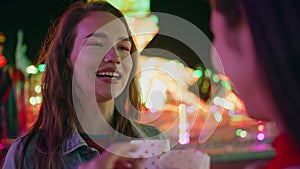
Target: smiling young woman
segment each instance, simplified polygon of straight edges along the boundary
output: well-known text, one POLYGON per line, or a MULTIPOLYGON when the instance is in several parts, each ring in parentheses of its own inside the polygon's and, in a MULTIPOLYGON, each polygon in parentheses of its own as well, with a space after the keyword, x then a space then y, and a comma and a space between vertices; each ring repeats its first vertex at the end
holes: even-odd
POLYGON ((131 145, 127 143, 115 143, 136 138, 146 138, 151 137, 159 139, 166 139, 165 135, 160 132, 156 127, 139 124, 135 120, 138 116, 140 104, 139 99, 139 90, 137 82, 134 77, 137 64, 137 52, 135 44, 123 14, 107 2, 101 1, 87 3, 82 1, 74 3, 62 16, 57 24, 52 27, 40 53, 41 61, 46 62, 46 68, 42 83, 42 90, 43 100, 37 121, 25 135, 17 139, 10 148, 4 163, 4 168, 76 168, 81 167, 96 168, 132 168, 139 167, 144 160, 137 158, 130 158, 129 153, 138 149, 135 145, 131 145))

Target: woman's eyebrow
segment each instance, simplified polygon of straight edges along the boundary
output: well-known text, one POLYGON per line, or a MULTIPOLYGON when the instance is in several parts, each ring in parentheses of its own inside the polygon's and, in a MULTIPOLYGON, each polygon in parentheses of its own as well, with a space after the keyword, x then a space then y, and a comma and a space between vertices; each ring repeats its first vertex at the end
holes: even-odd
POLYGON ((106 34, 101 32, 102 33, 92 33, 86 36, 85 39, 92 37, 102 38, 106 38, 107 40, 108 36, 106 34))
POLYGON ((127 37, 121 37, 117 40, 122 41, 127 41, 131 42, 131 40, 127 37))

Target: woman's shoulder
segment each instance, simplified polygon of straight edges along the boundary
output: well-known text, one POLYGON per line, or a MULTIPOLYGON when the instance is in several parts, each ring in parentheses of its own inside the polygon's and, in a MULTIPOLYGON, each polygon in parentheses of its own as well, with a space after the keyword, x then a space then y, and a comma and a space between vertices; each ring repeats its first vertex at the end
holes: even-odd
POLYGON ((28 138, 28 135, 26 134, 21 136, 20 136, 14 140, 12 144, 10 145, 9 150, 13 150, 18 148, 19 149, 23 147, 25 143, 25 142, 28 138))
POLYGON ((25 134, 21 136, 20 136, 14 140, 14 141, 11 146, 12 147, 16 146, 20 146, 23 147, 26 141, 29 139, 32 140, 27 144, 30 145, 34 143, 33 139, 34 141, 37 137, 39 133, 40 132, 37 132, 35 133, 30 136, 28 135, 30 134, 25 134))
POLYGON ((148 131, 149 133, 158 134, 162 133, 161 130, 154 126, 146 124, 138 123, 136 123, 136 127, 137 126, 145 131, 148 131))
MULTIPOLYGON (((12 144, 11 144, 5 157, 3 165, 3 169, 11 169, 16 168, 16 162, 18 162, 20 157, 20 155, 24 147, 24 145, 27 138, 28 140, 28 135, 24 135, 15 139, 12 144)), ((30 143, 29 146, 30 148, 30 143)))
POLYGON ((149 137, 153 139, 167 139, 167 137, 161 130, 154 126, 146 124, 144 124, 136 122, 132 122, 132 124, 139 134, 143 137, 149 137))

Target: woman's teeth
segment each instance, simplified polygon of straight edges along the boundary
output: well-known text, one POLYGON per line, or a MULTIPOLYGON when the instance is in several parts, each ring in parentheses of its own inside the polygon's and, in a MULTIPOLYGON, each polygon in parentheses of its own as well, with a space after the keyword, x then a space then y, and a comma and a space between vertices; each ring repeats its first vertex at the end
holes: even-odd
POLYGON ((115 72, 97 72, 96 75, 97 77, 101 77, 115 79, 119 79, 120 78, 120 74, 119 74, 115 72))

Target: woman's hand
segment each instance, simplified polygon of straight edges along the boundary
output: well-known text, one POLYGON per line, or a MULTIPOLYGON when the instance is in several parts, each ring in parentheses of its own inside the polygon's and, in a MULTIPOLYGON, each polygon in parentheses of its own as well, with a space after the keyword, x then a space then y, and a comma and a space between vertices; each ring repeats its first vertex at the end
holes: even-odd
POLYGON ((130 158, 130 152, 134 152, 138 150, 140 146, 130 144, 128 143, 117 143, 112 145, 104 152, 101 155, 94 159, 80 166, 79 165, 79 169, 141 169, 145 160, 142 158, 130 158))

